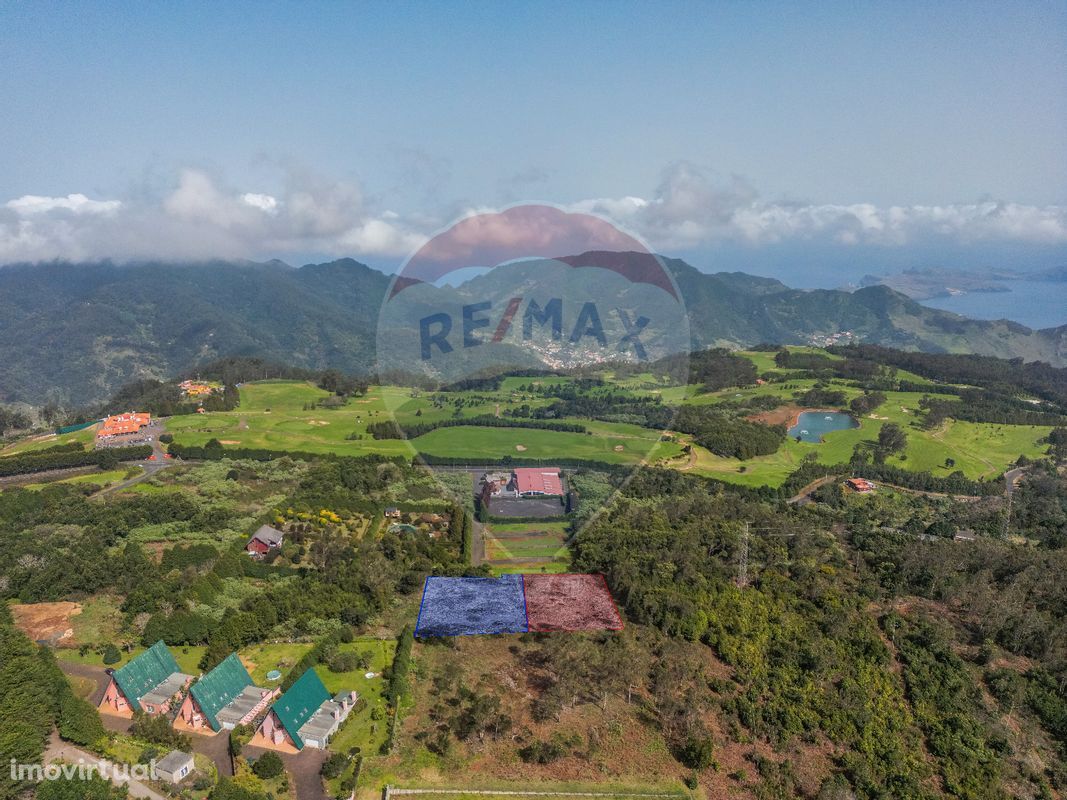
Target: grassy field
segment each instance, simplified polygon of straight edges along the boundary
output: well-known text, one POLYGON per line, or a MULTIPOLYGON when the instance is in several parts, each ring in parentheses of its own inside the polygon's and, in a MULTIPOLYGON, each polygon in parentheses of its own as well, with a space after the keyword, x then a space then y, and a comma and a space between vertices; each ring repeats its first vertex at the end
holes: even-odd
MULTIPOLYGON (((435 455, 496 459, 507 455, 546 458, 566 455, 615 463, 634 463, 647 457, 664 458, 679 454, 680 448, 672 443, 658 443, 659 433, 633 425, 583 422, 594 435, 533 429, 462 427, 441 428, 412 440, 374 440, 367 431, 367 424, 389 420, 391 409, 403 423, 424 423, 455 418, 457 408, 428 394, 413 396, 411 390, 392 386, 372 387, 366 396, 337 409, 305 409, 329 394, 305 382, 269 381, 242 385, 240 406, 236 411, 172 417, 166 427, 181 444, 201 445, 214 438, 228 446, 358 455, 377 453, 385 455, 412 455, 415 449, 435 455), (363 438, 348 439, 353 433, 363 438)), ((496 415, 499 410, 524 403, 536 406, 550 400, 516 393, 523 379, 507 379, 504 389, 494 393, 468 392, 457 395, 463 399, 460 416, 496 415), (507 387, 508 380, 514 384, 515 394, 507 387)))
POLYGON ((485 527, 486 533, 486 558, 495 574, 530 572, 558 573, 568 571, 570 564, 570 553, 565 544, 567 533, 567 522, 531 522, 527 523, 487 523, 485 527), (514 559, 520 559, 522 563, 504 563, 514 559))
POLYGON ((48 434, 24 438, 0 448, 0 457, 15 455, 43 450, 51 447, 77 442, 89 446, 94 440, 97 428, 93 426, 82 430, 62 435, 48 434))
POLYGON ((21 487, 30 490, 39 490, 54 484, 86 484, 95 486, 101 489, 129 478, 136 477, 144 472, 142 467, 134 467, 129 469, 119 469, 100 472, 94 472, 86 474, 49 482, 27 484, 21 487))
POLYGON ((255 685, 267 687, 278 685, 278 681, 272 682, 267 680, 266 674, 273 670, 278 670, 284 675, 313 647, 312 643, 270 643, 246 647, 239 654, 255 685))
MULTIPOLYGON (((672 465, 701 474, 744 485, 780 485, 808 453, 815 453, 820 463, 843 463, 848 461, 856 443, 875 440, 882 425, 894 421, 905 430, 909 441, 903 455, 891 457, 888 464, 915 471, 924 470, 943 477, 958 469, 971 479, 992 478, 1004 471, 1020 455, 1038 457, 1044 449, 1038 443, 1051 429, 1043 426, 1019 426, 949 421, 935 430, 924 430, 916 424, 921 393, 886 392, 887 401, 870 415, 858 419, 861 427, 826 434, 822 443, 808 443, 787 439, 776 453, 743 461, 717 456, 700 447, 694 447, 695 458, 691 466, 684 458, 676 458, 672 465), (945 459, 953 459, 955 463, 949 468, 945 459)), ((696 395, 686 402, 697 404, 710 404, 759 396, 774 396, 791 403, 793 391, 804 391, 815 385, 813 380, 790 381, 791 390, 775 384, 696 395)), ((859 389, 834 382, 831 388, 844 392, 848 401, 860 394, 859 389)), ((947 394, 930 396, 950 399, 947 394)))
MULTIPOLYGON (((83 655, 76 649, 64 648, 58 648, 54 651, 58 659, 71 663, 85 664, 92 666, 108 666, 116 669, 128 663, 134 658, 144 652, 146 648, 138 645, 128 652, 122 651, 120 662, 109 665, 103 665, 101 653, 90 651, 83 655)), ((195 676, 200 675, 199 663, 206 649, 202 646, 176 646, 169 648, 183 673, 195 676)))
MULTIPOLYGON (((179 443, 202 444, 215 437, 228 446, 358 455, 373 453, 410 456, 416 450, 436 456, 498 460, 505 457, 546 459, 572 457, 618 464, 655 463, 747 485, 778 485, 812 452, 822 463, 846 463, 857 443, 876 439, 880 427, 891 420, 905 427, 909 443, 902 457, 889 462, 910 470, 928 470, 937 475, 958 469, 971 479, 995 477, 1020 455, 1037 456, 1043 451, 1038 442, 1049 428, 950 422, 931 432, 915 426, 921 393, 889 392, 886 404, 862 420, 859 428, 831 433, 817 444, 786 441, 777 453, 740 462, 694 447, 692 457, 682 454, 686 436, 677 441, 660 441, 659 432, 634 425, 570 419, 587 427, 587 434, 534 429, 457 426, 436 429, 411 440, 374 440, 367 432, 367 425, 395 417, 402 423, 413 424, 488 415, 498 416, 519 405, 541 406, 553 400, 523 390, 532 384, 563 384, 571 379, 508 377, 499 390, 452 393, 419 392, 396 386, 372 387, 367 395, 337 409, 313 409, 313 405, 329 395, 307 382, 269 381, 242 385, 240 407, 234 411, 171 418, 167 426, 179 443), (946 468, 947 458, 956 463, 946 468)), ((701 405, 771 396, 792 403, 794 394, 814 387, 814 379, 806 379, 705 393, 695 386, 663 387, 650 373, 619 380, 619 387, 637 394, 656 394, 666 402, 701 405)), ((763 372, 780 372, 770 352, 741 352, 763 372)), ((833 382, 850 400, 861 390, 833 382)), ((923 378, 897 371, 898 376, 922 382, 923 378)), ((799 352, 822 352, 812 348, 790 348, 799 352)))
POLYGON ((268 381, 243 385, 240 390, 241 402, 236 411, 170 417, 166 427, 180 444, 201 445, 214 438, 228 446, 358 455, 373 453, 388 455, 411 455, 411 447, 403 440, 373 440, 367 432, 367 424, 388 419, 386 402, 396 402, 399 398, 386 397, 391 393, 403 394, 406 390, 393 387, 372 387, 366 397, 352 399, 348 405, 335 409, 307 409, 310 405, 331 395, 307 382, 268 381), (349 440, 349 435, 362 435, 362 439, 349 440))
POLYGON ((515 458, 554 458, 563 457, 588 459, 611 463, 635 463, 645 459, 654 460, 675 456, 681 453, 680 445, 670 442, 658 442, 659 433, 634 426, 608 423, 584 423, 591 432, 586 434, 533 429, 462 427, 439 428, 413 440, 419 451, 442 457, 452 456, 474 458, 498 459, 507 456, 515 458), (645 435, 635 434, 628 429, 635 429, 645 435))
POLYGON ((330 744, 331 751, 346 753, 353 747, 359 747, 364 755, 377 754, 387 735, 386 704, 382 697, 386 682, 382 674, 392 662, 396 645, 395 640, 361 639, 341 645, 341 652, 356 652, 365 656, 369 666, 349 672, 334 673, 325 665, 316 666, 316 670, 331 695, 344 690, 356 690, 365 704, 353 712, 330 744), (367 678, 366 673, 374 673, 375 677, 367 678))

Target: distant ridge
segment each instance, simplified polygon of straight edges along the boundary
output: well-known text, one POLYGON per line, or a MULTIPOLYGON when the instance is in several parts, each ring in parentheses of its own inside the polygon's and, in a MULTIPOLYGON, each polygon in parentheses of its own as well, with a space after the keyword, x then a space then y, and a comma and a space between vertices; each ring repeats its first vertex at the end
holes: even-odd
MULTIPOLYGON (((103 399, 121 385, 136 378, 169 376, 220 356, 245 355, 312 369, 332 368, 367 374, 373 367, 378 309, 391 278, 355 260, 345 259, 293 268, 283 262, 209 261, 188 264, 148 261, 119 265, 110 262, 15 264, 0 269, 0 402, 42 403, 51 400, 78 406, 103 399)), ((689 311, 694 346, 749 346, 761 342, 797 344, 818 343, 835 333, 849 331, 858 341, 933 352, 969 352, 1067 365, 1067 327, 1034 331, 1017 323, 976 321, 926 307, 885 286, 869 286, 856 291, 792 289, 775 280, 736 272, 704 273, 681 260, 665 258, 689 311)), ((485 291, 492 300, 492 272, 465 282, 460 292, 485 291)), ((441 287, 440 292, 457 292, 456 287, 441 287)))

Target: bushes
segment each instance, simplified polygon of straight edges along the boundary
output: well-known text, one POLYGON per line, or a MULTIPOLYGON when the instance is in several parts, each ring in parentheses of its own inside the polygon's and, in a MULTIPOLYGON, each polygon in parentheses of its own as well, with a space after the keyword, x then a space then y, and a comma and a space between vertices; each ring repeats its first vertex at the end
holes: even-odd
POLYGON ((36 453, 0 458, 0 477, 87 466, 102 466, 128 460, 142 460, 153 453, 150 445, 143 446, 107 448, 89 451, 67 451, 36 453))
POLYGON ((102 660, 105 665, 109 665, 117 663, 121 660, 121 654, 117 647, 112 643, 108 643, 104 648, 102 660))
POLYGON ((257 777, 267 780, 277 777, 284 772, 284 765, 279 755, 272 751, 267 750, 255 762, 253 766, 253 771, 257 777))
POLYGON ((407 694, 408 688, 407 676, 410 668, 411 653, 414 640, 410 626, 405 626, 398 638, 398 642, 394 660, 389 671, 389 682, 384 695, 390 705, 397 706, 402 698, 407 694))
POLYGON ((132 735, 149 742, 168 748, 188 751, 191 747, 190 735, 181 733, 172 727, 169 719, 163 715, 149 715, 139 711, 134 713, 133 722, 129 730, 132 735))

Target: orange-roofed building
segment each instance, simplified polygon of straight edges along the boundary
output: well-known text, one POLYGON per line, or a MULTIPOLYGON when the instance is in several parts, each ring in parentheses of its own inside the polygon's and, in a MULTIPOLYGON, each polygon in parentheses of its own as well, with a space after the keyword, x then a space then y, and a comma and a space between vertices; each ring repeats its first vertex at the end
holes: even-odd
POLYGON ((846 480, 846 485, 854 491, 861 493, 869 493, 875 491, 875 485, 869 481, 863 478, 850 478, 846 480))
POLYGON ((151 423, 151 414, 144 412, 132 412, 124 414, 114 415, 106 418, 102 424, 97 434, 99 438, 136 433, 151 423))

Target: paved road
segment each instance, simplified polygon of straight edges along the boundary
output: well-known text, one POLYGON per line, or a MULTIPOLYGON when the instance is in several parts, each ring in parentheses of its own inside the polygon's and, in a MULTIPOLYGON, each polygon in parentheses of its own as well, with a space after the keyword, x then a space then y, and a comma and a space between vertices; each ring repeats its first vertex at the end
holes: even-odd
POLYGON ((100 497, 124 490, 153 476, 162 470, 174 465, 174 460, 165 458, 165 451, 156 438, 151 443, 155 460, 147 460, 137 463, 144 469, 142 474, 107 487, 95 493, 92 497, 100 497))
POLYGON ((47 764, 56 761, 62 761, 67 763, 76 764, 80 761, 89 764, 98 764, 106 768, 108 774, 104 776, 117 786, 126 786, 131 797, 147 800, 167 800, 164 796, 140 781, 133 778, 126 778, 127 771, 123 768, 123 777, 114 774, 115 764, 61 741, 57 734, 53 731, 48 747, 43 754, 43 762, 47 764))

